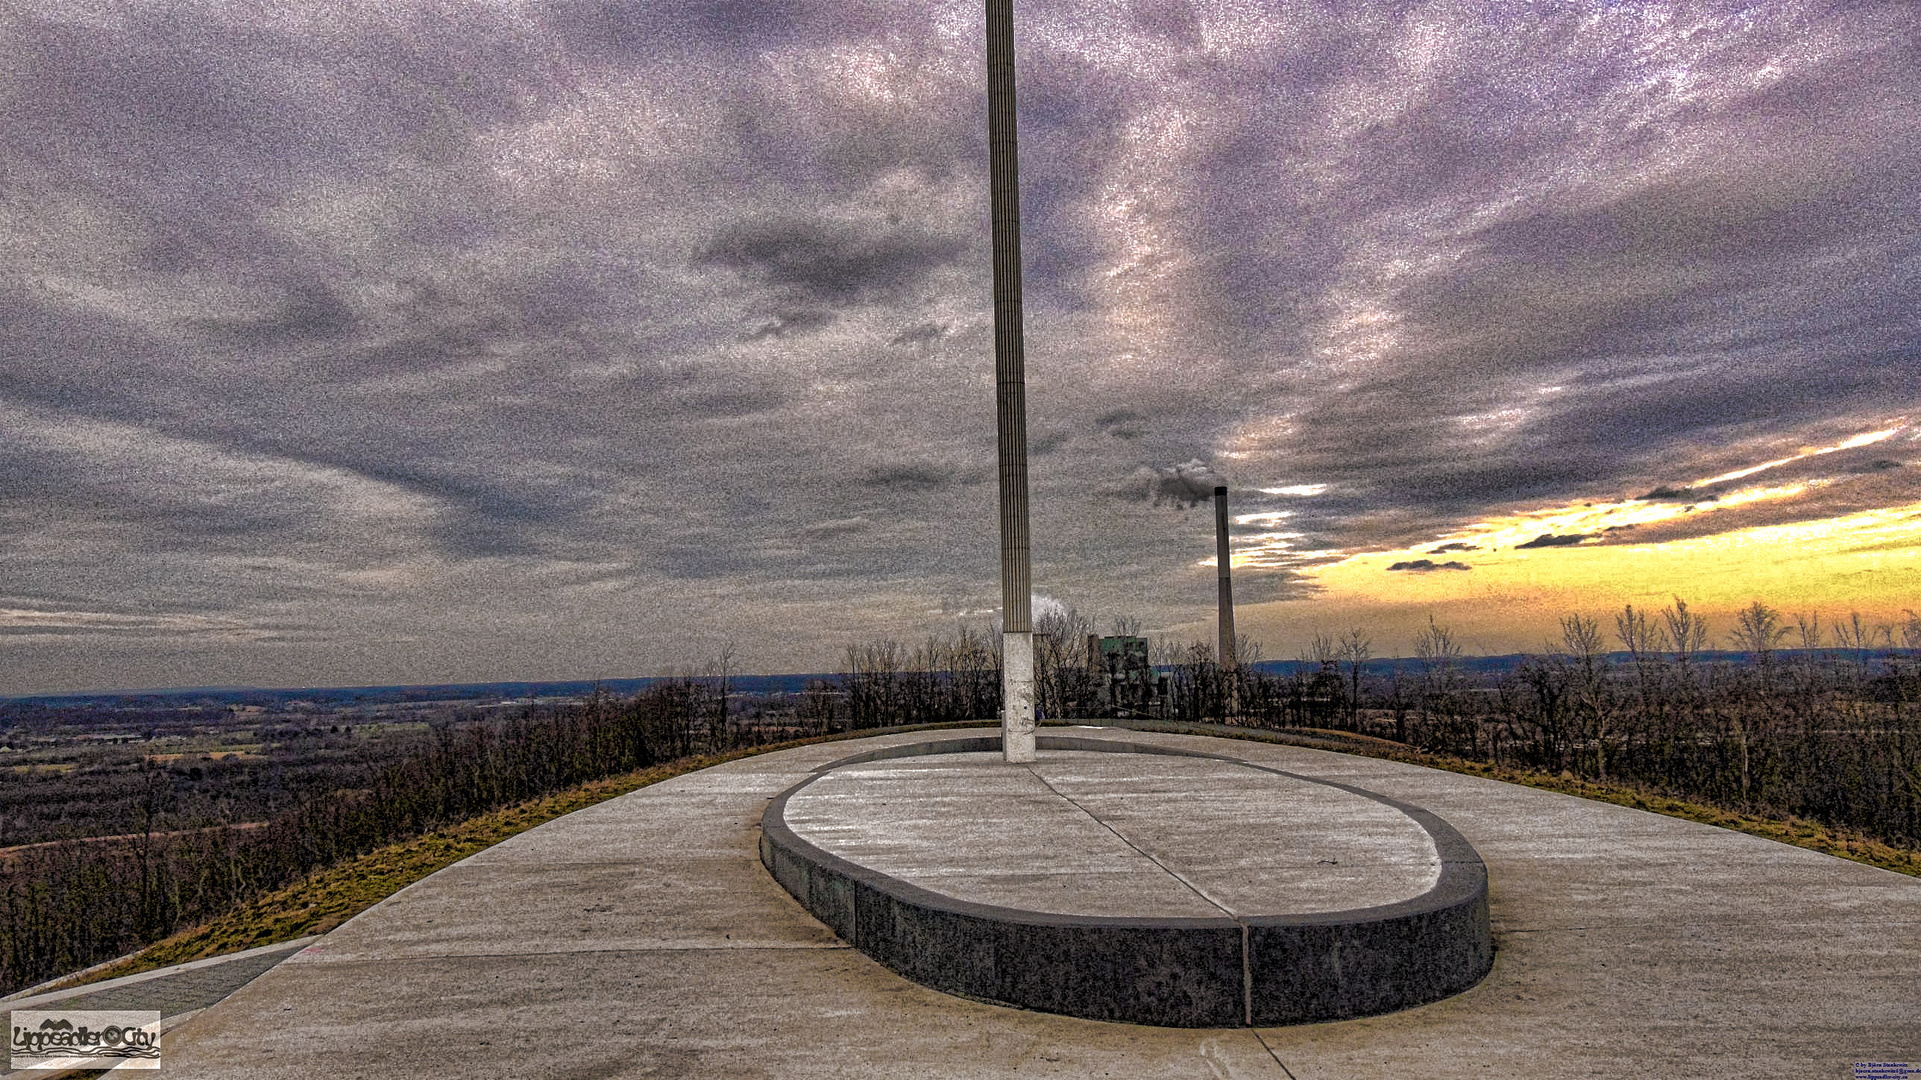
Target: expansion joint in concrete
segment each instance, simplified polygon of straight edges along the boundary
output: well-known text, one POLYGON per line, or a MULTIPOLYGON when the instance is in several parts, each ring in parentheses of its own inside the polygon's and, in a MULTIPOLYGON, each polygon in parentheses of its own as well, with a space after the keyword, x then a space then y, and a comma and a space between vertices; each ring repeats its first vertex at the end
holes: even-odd
POLYGON ((1254 1024, 1253 1013, 1253 985, 1251 951, 1251 929, 1245 921, 1239 920, 1241 934, 1242 987, 1244 1008, 1244 1023, 1251 1028, 1254 1024))
POLYGON ((1165 860, 1132 839, 1048 780, 1034 765, 1030 764, 1027 769, 1040 783, 1069 805, 1079 811, 1129 848, 1178 881, 1200 899, 1220 912, 1222 916, 1234 921, 1240 930, 1241 985, 1244 1023, 1251 1027, 1253 1023, 1253 987, 1251 949, 1251 930, 1246 920, 1165 860))
POLYGON ((1132 850, 1180 882, 1198 897, 1221 913, 1223 917, 1234 920, 1245 928, 1245 924, 1238 915, 1165 860, 1139 844, 1046 779, 1034 766, 1029 765, 1028 770, 1043 786, 1087 817, 1132 850))
POLYGON ((1255 1038, 1274 1060, 1288 1080, 1298 1080, 1287 1067, 1272 1046, 1268 1044, 1257 1028, 1250 1024, 1250 1029, 1255 1038))

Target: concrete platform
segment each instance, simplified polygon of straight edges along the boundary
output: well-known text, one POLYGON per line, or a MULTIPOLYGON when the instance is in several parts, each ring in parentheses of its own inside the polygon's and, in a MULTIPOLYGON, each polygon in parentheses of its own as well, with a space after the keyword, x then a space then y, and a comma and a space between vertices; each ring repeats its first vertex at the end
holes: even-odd
POLYGON ((788 891, 843 939, 909 979, 960 995, 1088 1018, 1200 1028, 1344 1019, 1426 1004, 1478 982, 1492 962, 1485 867, 1463 838, 1431 814, 1370 793, 1235 759, 1139 743, 1054 734, 1040 736, 1038 759, 1024 766, 1004 763, 992 738, 951 736, 833 763, 774 800, 762 820, 762 861, 788 891))
POLYGON ((1341 911, 1386 905, 1423 895, 1440 879, 1441 859, 1434 842, 1415 820, 1384 803, 1335 788, 1214 758, 1054 750, 1044 745, 1034 765, 1009 767, 990 751, 890 759, 833 769, 788 800, 784 821, 800 838, 843 859, 958 900, 1030 911, 1087 916, 1217 918, 1341 911))
POLYGON ((731 763, 644 789, 534 829, 418 883, 346 924, 167 1035, 165 1069, 171 1077, 776 1077, 1214 1077, 1331 1078, 1850 1077, 1852 1061, 1921 1061, 1921 880, 1708 826, 1466 776, 1294 747, 1115 730, 1110 737, 1230 754, 1307 776, 1356 785, 1431 810, 1456 826, 1487 862, 1497 955, 1491 974, 1467 992, 1406 1012, 1324 1024, 1220 1030, 1147 1027, 1076 1019, 965 1000, 912 983, 845 945, 793 900, 759 865, 757 823, 769 801, 827 763, 857 751, 925 739, 925 733, 809 747, 731 763))

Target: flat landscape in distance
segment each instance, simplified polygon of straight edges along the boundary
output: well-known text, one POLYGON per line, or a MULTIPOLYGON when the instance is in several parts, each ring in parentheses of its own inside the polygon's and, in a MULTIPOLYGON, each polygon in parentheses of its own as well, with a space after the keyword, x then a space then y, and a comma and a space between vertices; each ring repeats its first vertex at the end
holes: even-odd
MULTIPOLYGON (((502 720, 528 711, 579 705, 598 692, 625 700, 659 679, 271 689, 220 687, 0 698, 0 850, 64 839, 226 826, 267 820, 303 797, 369 787, 380 770, 420 746, 434 731, 502 720)), ((730 709, 746 718, 777 713, 811 681, 832 676, 787 675, 729 677, 730 709)))

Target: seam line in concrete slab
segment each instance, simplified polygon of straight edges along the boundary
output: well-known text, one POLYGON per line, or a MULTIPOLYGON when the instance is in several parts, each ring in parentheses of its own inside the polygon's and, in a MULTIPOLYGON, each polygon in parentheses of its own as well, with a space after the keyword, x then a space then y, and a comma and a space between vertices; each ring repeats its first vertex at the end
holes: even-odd
POLYGON ((1060 798, 1084 814, 1131 849, 1179 881, 1196 895, 1230 919, 1240 922, 1238 916, 1219 901, 1208 894, 1188 878, 1136 843, 1055 786, 1037 771, 1034 763, 1027 763, 1026 768, 1041 784, 1060 798))
POLYGON ((1289 1080, 1297 1080, 1281 1059, 1271 1045, 1267 1044, 1259 1030, 1250 1024, 1250 1029, 1257 1040, 1276 1062, 1289 1080))
POLYGON ((1177 880, 1227 918, 1239 925, 1243 1015, 1244 1023, 1251 1028, 1253 1024, 1253 988, 1250 929, 1247 923, 1220 901, 1213 897, 1184 875, 1138 844, 1049 781, 1038 769, 1036 763, 1027 763, 1026 768, 1042 785, 1095 822, 1130 848, 1177 880))
POLYGON ((1241 924, 1241 947, 1243 1000, 1245 1012, 1244 1022, 1249 1028, 1253 1028, 1253 986, 1251 952, 1251 929, 1244 920, 1241 924))

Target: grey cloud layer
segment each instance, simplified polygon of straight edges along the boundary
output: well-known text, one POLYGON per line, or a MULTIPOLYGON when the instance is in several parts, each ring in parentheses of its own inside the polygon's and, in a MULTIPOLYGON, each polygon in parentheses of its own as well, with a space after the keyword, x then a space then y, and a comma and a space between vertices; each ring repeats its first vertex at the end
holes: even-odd
MULTIPOLYGON (((820 665, 849 637, 910 632, 994 603, 992 375, 978 10, 800 1, 286 9, 13 6, 0 21, 0 432, 1 691, 116 684, 625 674, 691 660, 728 635, 765 668, 820 665)), ((1921 85, 1912 6, 1715 3, 1264 5, 1222 2, 1022 7, 1020 73, 1037 583, 1048 593, 1170 627, 1198 618, 1209 601, 1209 521, 1189 505, 1216 475, 1234 487, 1237 514, 1286 508, 1302 551, 1407 544, 1518 502, 1636 493, 1741 466, 1911 410, 1921 354, 1921 85), (1256 488, 1325 483, 1313 498, 1258 494, 1256 488)), ((1304 596, 1298 570, 1281 564, 1249 576, 1245 597, 1304 596)), ((1848 497, 1906 497, 1905 471, 1848 497)))

